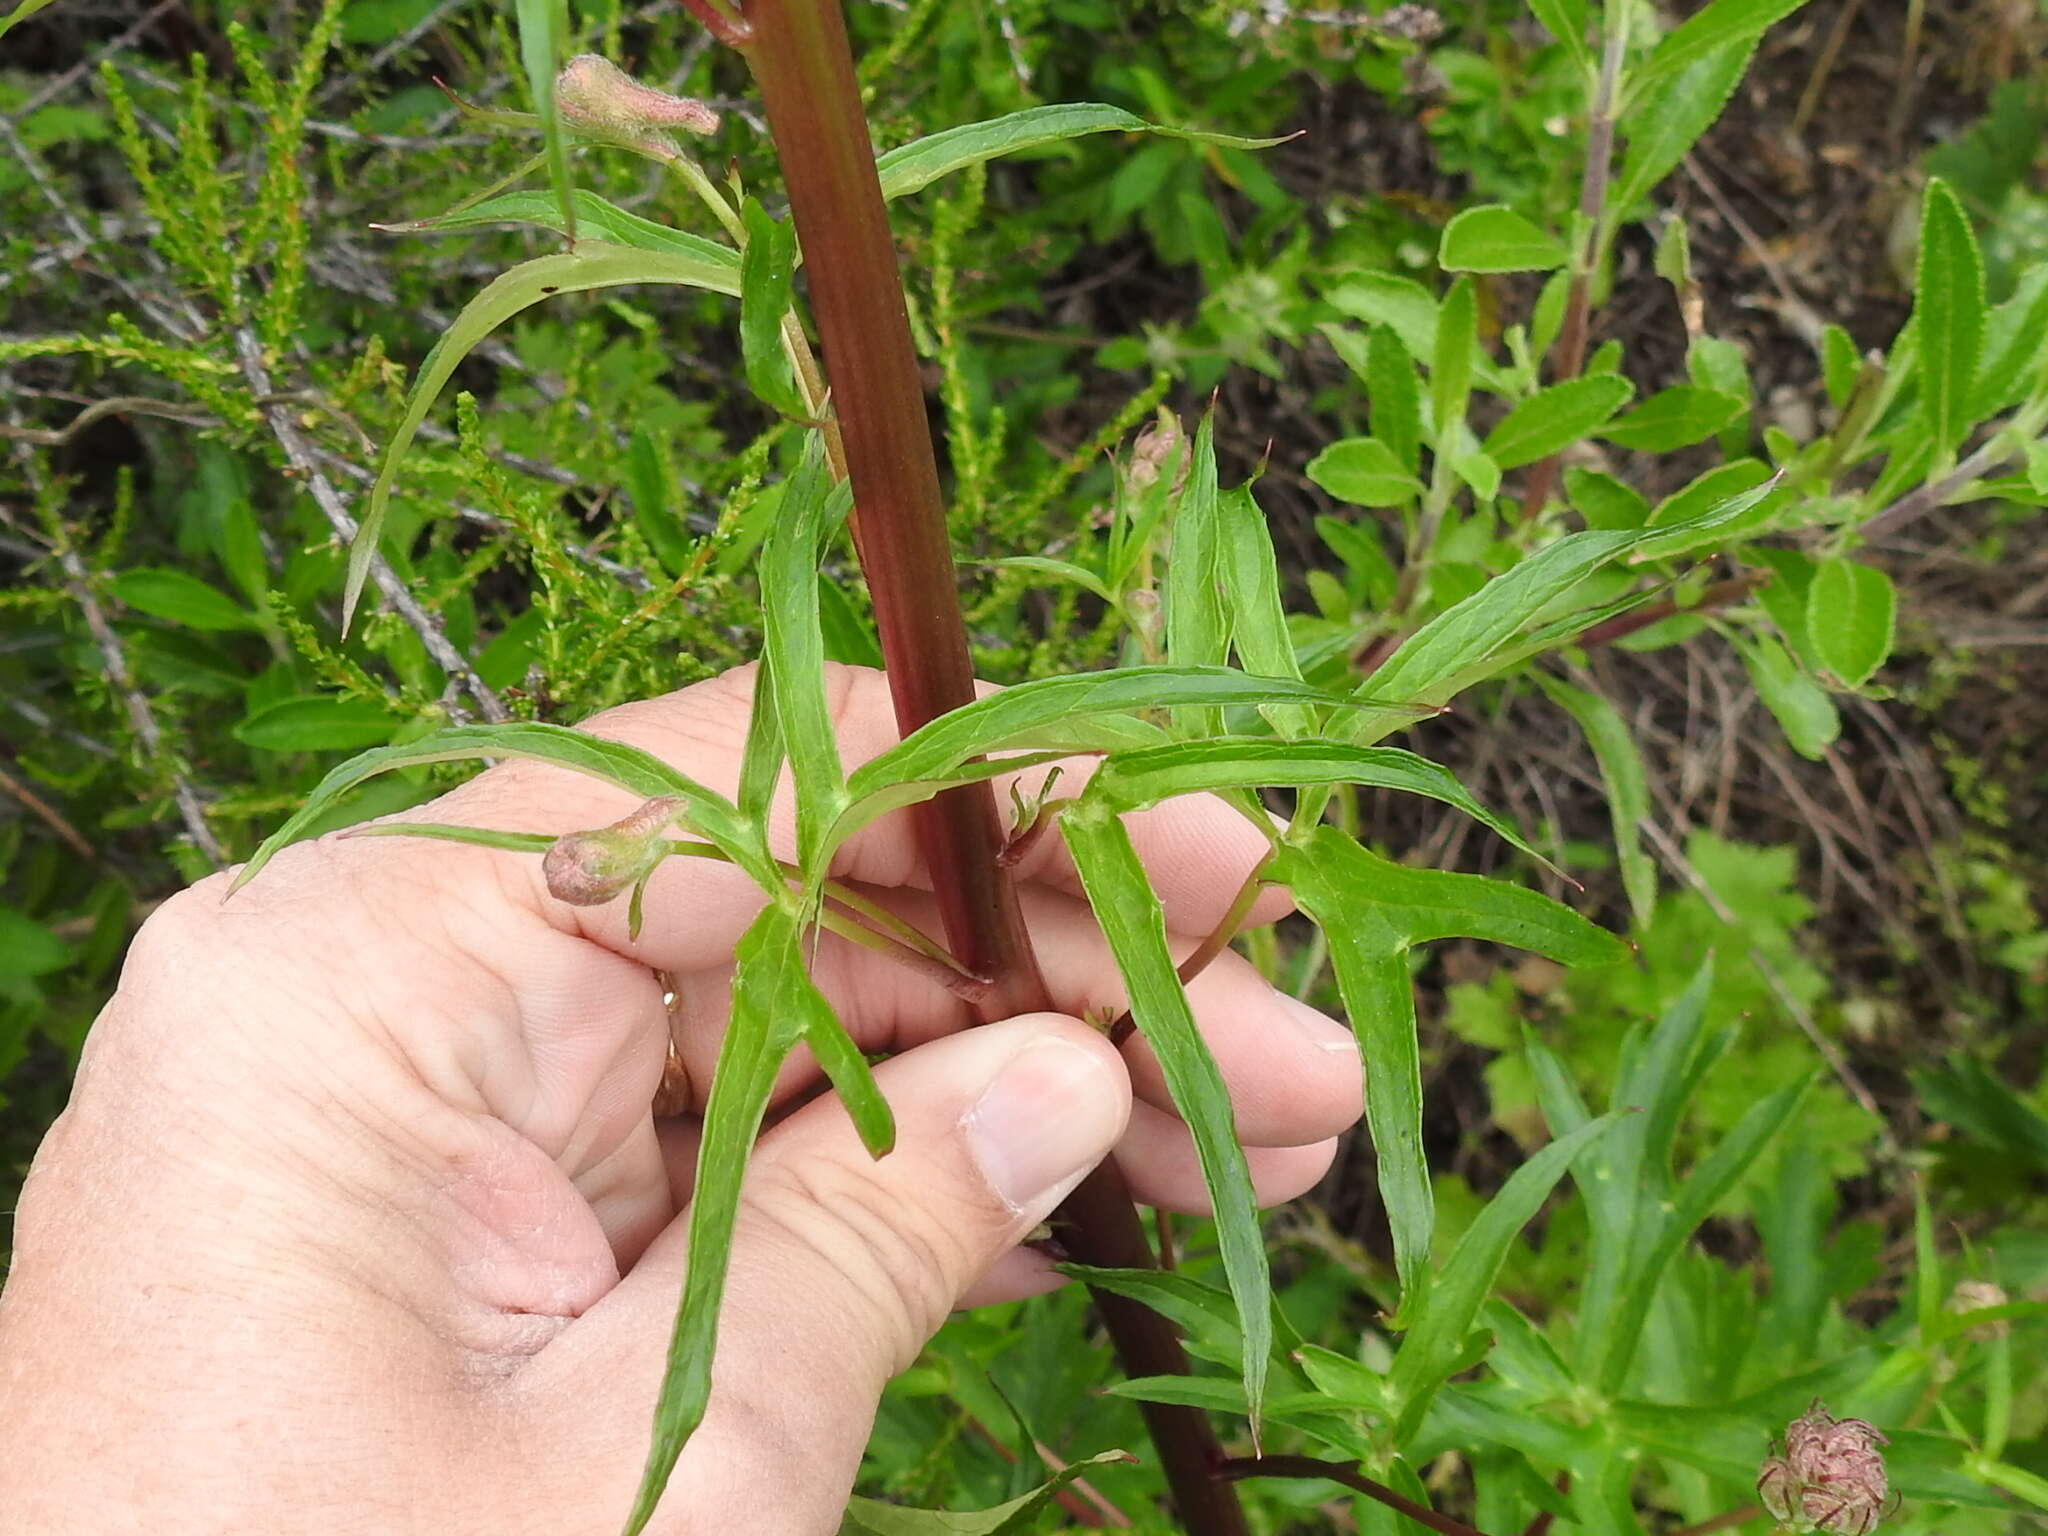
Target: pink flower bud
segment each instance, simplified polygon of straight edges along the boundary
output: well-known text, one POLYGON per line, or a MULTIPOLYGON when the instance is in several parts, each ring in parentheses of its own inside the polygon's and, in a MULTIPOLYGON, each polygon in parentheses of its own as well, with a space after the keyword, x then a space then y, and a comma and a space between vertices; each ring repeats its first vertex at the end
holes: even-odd
POLYGON ((569 834, 557 839, 543 855, 543 875, 550 894, 571 906, 593 906, 606 903, 642 881, 666 855, 667 832, 683 802, 677 796, 652 798, 627 816, 605 828, 569 834))
POLYGON ((709 135, 719 129, 719 115, 703 102, 675 96, 641 84, 603 57, 587 53, 570 59, 556 79, 556 104, 564 120, 584 133, 661 159, 673 159, 679 152, 668 130, 679 129, 692 134, 709 135))
POLYGON ((1155 421, 1142 430, 1133 443, 1128 478, 1132 487, 1141 488, 1154 484, 1170 461, 1175 465, 1173 489, 1177 492, 1185 482, 1188 470, 1184 449, 1187 437, 1178 419, 1162 407, 1155 421))
POLYGON ((1763 1462, 1757 1484, 1760 1502, 1781 1525, 1798 1532, 1825 1531, 1834 1536, 1866 1536, 1887 1513, 1890 1499, 1886 1470, 1878 1448, 1887 1438, 1866 1420, 1832 1418, 1816 1399, 1808 1412, 1786 1426, 1784 1452, 1763 1462))

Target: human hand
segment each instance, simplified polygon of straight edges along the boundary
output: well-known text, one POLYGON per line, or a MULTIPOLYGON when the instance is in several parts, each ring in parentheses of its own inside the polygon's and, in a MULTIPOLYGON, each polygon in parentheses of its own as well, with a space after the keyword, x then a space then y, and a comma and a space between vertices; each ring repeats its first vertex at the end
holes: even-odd
MULTIPOLYGON (((12 1531, 611 1532, 623 1517, 641 1470, 681 1276, 694 1121, 649 1114, 671 1039, 661 971, 676 994, 676 1050, 700 1108, 724 1021, 733 944, 761 904, 760 892, 728 865, 670 859, 649 884, 644 931, 629 939, 623 903, 576 909, 547 896, 536 860, 440 841, 328 838, 289 849, 229 904, 218 876, 172 899, 145 924, 85 1051, 71 1103, 38 1152, 19 1209, 13 1270, 0 1303, 0 1528, 12 1531)), ((817 981, 863 1049, 897 1053, 875 1071, 898 1121, 897 1149, 873 1161, 806 1056, 791 1057, 745 1185, 708 1417, 685 1451, 651 1531, 835 1532, 882 1391, 955 1306, 1031 1294, 1061 1280, 1022 1240, 1112 1147, 1139 1200, 1186 1212, 1206 1208, 1193 1148, 1141 1038, 1116 1048, 1073 1017, 1041 1014, 966 1031, 963 1005, 926 978, 829 936, 818 949, 817 981)), ((1360 1108, 1360 1067, 1347 1030, 1279 994, 1227 951, 1189 987, 1197 1018, 1226 1078, 1260 1200, 1273 1204, 1309 1188, 1360 1108)), ((1219 921, 1265 843, 1219 801, 1186 798, 1129 819, 1182 954, 1219 921)), ((640 745, 726 793, 736 785, 753 673, 749 668, 588 721, 590 731, 640 745)), ((1069 1015, 1121 1003, 1121 984, 1055 837, 1026 859, 1022 899, 1054 1000, 1069 1015)), ((624 792, 547 765, 498 766, 408 818, 558 833, 607 824, 632 807, 624 792)), ((841 851, 834 873, 935 932, 935 915, 905 818, 871 826, 841 851)), ((857 765, 896 739, 882 675, 837 669, 829 685, 844 760, 857 765)), ((1268 892, 1250 921, 1279 916, 1285 896, 1268 892)))

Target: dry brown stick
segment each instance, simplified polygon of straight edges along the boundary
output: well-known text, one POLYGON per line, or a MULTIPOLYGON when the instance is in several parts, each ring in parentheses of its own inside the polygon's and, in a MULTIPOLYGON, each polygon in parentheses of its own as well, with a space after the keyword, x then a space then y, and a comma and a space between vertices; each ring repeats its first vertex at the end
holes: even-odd
POLYGON ((63 815, 25 784, 0 767, 0 792, 4 792, 42 820, 83 857, 94 863, 102 862, 100 854, 63 815))
MULTIPOLYGON (((420 639, 428 654, 450 679, 473 699, 486 722, 501 723, 511 718, 503 703, 444 634, 437 622, 420 606, 381 555, 372 554, 371 577, 385 599, 420 639)), ((314 461, 313 449, 286 406, 274 404, 262 408, 264 419, 283 452, 294 477, 305 485, 336 534, 345 542, 354 539, 358 525, 342 504, 339 494, 314 461)), ((260 400, 274 393, 259 341, 252 329, 243 325, 235 331, 236 348, 245 381, 260 400)))
POLYGON ((1795 141, 1801 137, 1810 121, 1845 43, 1848 32, 1862 8, 1864 0, 1846 0, 1825 42, 1797 106, 1789 128, 1790 135, 1795 141))
MULTIPOLYGON (((226 866, 228 857, 206 821, 204 803, 165 746, 163 735, 148 702, 133 681, 122 646, 93 591, 90 575, 74 547, 67 540, 54 544, 53 553, 66 578, 66 589, 75 601, 102 658, 110 686, 121 699, 134 732, 152 763, 165 775, 181 821, 194 844, 216 869, 226 866)), ((24 443, 15 450, 32 488, 39 480, 29 448, 24 443)))
POLYGON ((41 446, 55 447, 63 445, 92 425, 110 415, 133 414, 157 416, 194 426, 218 426, 218 419, 198 407, 141 396, 119 396, 102 399, 81 409, 62 428, 46 429, 0 423, 0 436, 41 446))

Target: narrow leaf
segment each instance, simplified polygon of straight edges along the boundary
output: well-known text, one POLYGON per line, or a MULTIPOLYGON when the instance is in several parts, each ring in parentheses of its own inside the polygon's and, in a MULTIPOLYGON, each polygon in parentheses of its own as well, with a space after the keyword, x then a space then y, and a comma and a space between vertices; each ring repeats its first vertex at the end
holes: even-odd
MULTIPOLYGON (((1165 624, 1167 659, 1174 666, 1219 666, 1227 660, 1230 636, 1229 613, 1224 600, 1220 516, 1212 414, 1205 414, 1195 437, 1187 482, 1177 502, 1171 527, 1171 556, 1166 575, 1165 624)), ((1198 729, 1216 730, 1219 717, 1206 707, 1197 714, 1198 729)))
POLYGON ((577 238, 566 144, 555 100, 555 80, 561 57, 561 41, 568 29, 565 0, 515 0, 521 58, 544 138, 550 181, 569 240, 577 238))
POLYGON ((787 483, 761 547, 761 576, 765 650, 773 668, 775 705, 783 747, 789 759, 796 797, 798 862, 807 882, 807 898, 822 877, 826 835, 845 804, 842 770, 824 688, 824 652, 817 593, 817 576, 824 530, 835 502, 841 516, 850 501, 849 487, 835 487, 825 468, 821 434, 812 432, 799 470, 787 483))
POLYGON ((439 762, 484 759, 521 759, 550 762, 619 786, 641 799, 673 795, 685 801, 684 822, 721 849, 768 890, 780 890, 784 880, 752 832, 743 824, 731 802, 641 749, 562 726, 534 723, 451 727, 405 743, 367 751, 330 771, 314 788, 298 811, 265 840, 238 874, 231 891, 253 879, 274 855, 317 821, 346 793, 369 778, 397 769, 439 762))
POLYGON ((1638 925, 1648 922, 1655 906, 1657 883, 1655 864, 1642 850, 1640 827, 1650 812, 1646 770, 1640 749, 1618 711, 1601 695, 1573 687, 1537 669, 1533 675, 1551 701, 1570 714, 1586 737, 1602 776, 1619 867, 1633 917, 1638 925))
POLYGON ((701 259, 585 241, 573 252, 537 258, 500 275, 465 306, 427 355, 410 389, 405 410, 388 443, 351 548, 344 599, 344 617, 352 615, 373 558, 397 467, 442 387, 471 350, 506 319, 558 293, 640 283, 678 284, 724 291, 725 274, 701 259))
POLYGON ((261 629, 259 618, 212 585, 175 569, 142 567, 119 572, 111 582, 113 593, 121 603, 140 612, 204 632, 261 629))
POLYGON ((1604 1116, 1546 1145, 1514 1171, 1497 1195, 1481 1211, 1452 1252, 1432 1290, 1430 1305, 1401 1343, 1389 1373, 1389 1397, 1401 1405, 1393 1434, 1404 1441, 1421 1422, 1431 1399, 1448 1374, 1515 1236, 1533 1218, 1579 1151, 1614 1125, 1613 1116, 1604 1116))
POLYGON ((717 1328, 745 1171, 781 1064, 799 1035, 801 994, 807 988, 796 925, 785 907, 773 902, 762 911, 735 948, 736 969, 730 1014, 704 1115, 695 1186, 689 1208, 687 1267, 655 1415, 652 1444, 625 1534, 637 1536, 653 1514, 683 1448, 701 1420, 710 1394, 717 1328))
POLYGON ((753 197, 748 197, 743 204, 743 219, 748 239, 741 258, 741 337, 743 366, 749 387, 759 399, 784 416, 801 419, 809 415, 796 389, 782 341, 784 316, 789 313, 796 256, 796 238, 790 223, 772 218, 753 197))
POLYGON ((1149 133, 1228 148, 1259 149, 1282 143, 1284 138, 1255 139, 1166 127, 1148 122, 1121 108, 1099 103, 1073 103, 1033 107, 998 118, 950 128, 892 149, 879 157, 877 166, 885 198, 895 198, 920 190, 953 171, 1000 156, 1040 148, 1085 135, 1112 131, 1149 133))
POLYGON ((1753 45, 1766 29, 1802 6, 1806 0, 1715 0, 1665 37, 1632 75, 1631 88, 1636 97, 1654 99, 1653 87, 1733 45, 1753 45))
POLYGON ((1574 59, 1582 65, 1590 62, 1590 53, 1585 38, 1587 19, 1585 0, 1531 0, 1531 9, 1540 24, 1571 53, 1574 59))
POLYGON ((1447 769, 1413 753, 1395 748, 1361 747, 1328 740, 1278 741, 1255 737, 1224 737, 1173 743, 1112 754, 1091 778, 1084 796, 1119 813, 1143 809, 1170 797, 1229 788, 1323 785, 1350 783, 1421 795, 1455 807, 1524 852, 1535 853, 1511 825, 1479 803, 1447 769))
POLYGON ((1062 1490, 1097 1467, 1132 1461, 1130 1454, 1114 1449, 1068 1464, 1032 1492, 993 1508, 968 1513, 915 1509, 855 1496, 850 1499, 838 1536, 1019 1536, 1038 1527, 1038 1518, 1062 1490))
POLYGON ((1470 277, 1459 277, 1445 297, 1438 318, 1432 364, 1431 392, 1435 446, 1440 453, 1448 450, 1454 432, 1464 423, 1478 345, 1476 334, 1476 298, 1470 277))
POLYGON ((1629 210, 1672 171, 1719 116, 1746 71, 1757 40, 1753 37, 1737 39, 1690 60, 1656 91, 1637 95, 1621 121, 1627 147, 1611 198, 1613 208, 1629 210))
POLYGON ((1840 716, 1827 691, 1806 674, 1775 637, 1759 634, 1746 638, 1736 637, 1735 644, 1760 698, 1785 732, 1788 743, 1802 755, 1817 762, 1840 733, 1840 716))
POLYGON ((1213 1208, 1217 1238, 1243 1330, 1242 1366, 1248 1411, 1255 1440, 1261 1418, 1272 1335, 1271 1281, 1249 1171, 1237 1134, 1227 1088, 1195 1021, 1168 947, 1163 913, 1123 824, 1112 815, 1077 806, 1063 818, 1060 826, 1086 895, 1123 976, 1133 1017, 1159 1062, 1174 1102, 1193 1139, 1213 1208))
MULTIPOLYGON (((1219 558, 1218 571, 1227 594, 1234 648, 1244 669, 1252 675, 1299 681, 1301 673, 1280 590, 1277 560, 1265 515, 1247 486, 1222 494, 1218 509, 1219 558)), ((1315 732, 1318 716, 1314 710, 1302 705, 1271 705, 1262 710, 1267 720, 1280 735, 1293 738, 1315 732)))
POLYGON ((1483 451, 1501 470, 1510 469, 1545 458, 1592 434, 1612 417, 1634 392, 1632 383, 1616 374, 1585 376, 1549 386, 1518 403, 1484 440, 1483 451))
POLYGON ((358 750, 387 743, 403 721, 382 703, 362 698, 304 697, 281 700, 256 712, 234 727, 234 738, 248 746, 279 752, 358 750))
MULTIPOLYGON (((582 188, 571 196, 578 230, 585 236, 595 235, 613 244, 689 259, 701 264, 705 279, 697 285, 730 296, 741 294, 740 255, 726 245, 635 215, 582 188)), ((506 224, 529 224, 569 233, 559 204, 548 194, 532 191, 516 191, 495 196, 436 217, 404 223, 373 225, 386 233, 453 233, 506 224)))
POLYGON ((1890 578, 1880 569, 1842 556, 1822 563, 1814 575, 1807 594, 1806 634, 1819 660, 1848 689, 1860 687, 1890 656, 1894 640, 1896 595, 1890 578))
POLYGON ((1698 443, 1741 417, 1748 407, 1745 398, 1720 390, 1693 385, 1683 385, 1663 390, 1626 415, 1602 428, 1596 435, 1617 446, 1644 451, 1663 451, 1698 443))
POLYGON ((1937 177, 1929 181, 1924 200, 1915 291, 1914 317, 1919 329, 1923 410, 1936 452, 1942 456, 1953 450, 1971 428, 1969 409, 1974 395, 1987 315, 1982 256, 1966 213, 1948 185, 1937 177))
POLYGON ((1376 324, 1369 333, 1365 376, 1374 435, 1388 446, 1404 471, 1413 476, 1419 469, 1422 434, 1420 383, 1412 360, 1391 328, 1376 324))
POLYGON ((1464 210, 1453 218, 1445 229, 1440 242, 1439 263, 1445 271, 1496 273, 1553 270, 1569 260, 1564 244, 1522 215, 1503 205, 1488 205, 1464 210))

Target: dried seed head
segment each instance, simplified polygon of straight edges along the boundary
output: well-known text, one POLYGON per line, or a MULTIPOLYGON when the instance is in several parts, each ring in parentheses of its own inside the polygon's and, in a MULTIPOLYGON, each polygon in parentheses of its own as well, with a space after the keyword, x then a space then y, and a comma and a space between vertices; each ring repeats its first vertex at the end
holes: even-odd
POLYGON ((674 96, 639 83, 602 56, 587 54, 571 58, 556 77, 556 104, 564 120, 584 133, 660 159, 674 159, 679 152, 669 130, 676 129, 707 136, 719 128, 720 116, 703 102, 674 96))
POLYGON ((1763 1462, 1756 1485, 1761 1503, 1781 1525, 1796 1532, 1825 1531, 1834 1536, 1866 1536, 1887 1513, 1890 1488, 1879 1447, 1887 1438, 1866 1420, 1832 1418, 1816 1399, 1808 1412, 1786 1426, 1784 1452, 1763 1462))
POLYGON ((610 901, 644 879, 666 854, 667 832, 682 804, 678 797, 653 797, 626 817, 605 828, 569 834, 557 839, 543 855, 543 875, 550 895, 573 906, 596 906, 610 901))

